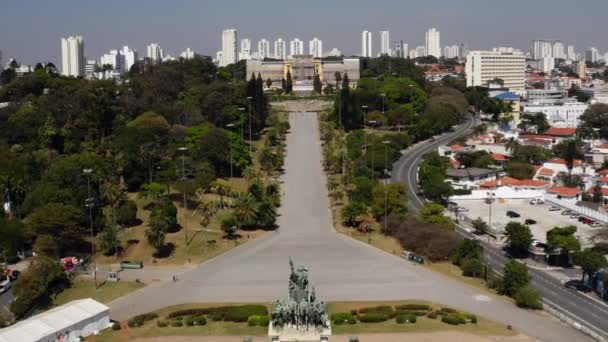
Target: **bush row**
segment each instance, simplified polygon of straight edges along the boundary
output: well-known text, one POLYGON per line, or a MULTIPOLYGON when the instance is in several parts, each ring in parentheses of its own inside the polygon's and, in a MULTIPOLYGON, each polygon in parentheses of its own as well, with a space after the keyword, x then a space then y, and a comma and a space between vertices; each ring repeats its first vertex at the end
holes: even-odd
POLYGON ((186 316, 196 316, 209 315, 209 317, 215 321, 243 322, 247 322, 250 316, 268 316, 268 310, 266 306, 262 305, 241 305, 239 306, 227 306, 221 307, 199 308, 187 309, 175 311, 168 314, 166 318, 174 318, 186 316))
POLYGON ((128 326, 131 327, 137 327, 141 326, 147 321, 149 321, 158 318, 158 314, 156 313, 148 313, 144 314, 138 315, 128 320, 128 326))

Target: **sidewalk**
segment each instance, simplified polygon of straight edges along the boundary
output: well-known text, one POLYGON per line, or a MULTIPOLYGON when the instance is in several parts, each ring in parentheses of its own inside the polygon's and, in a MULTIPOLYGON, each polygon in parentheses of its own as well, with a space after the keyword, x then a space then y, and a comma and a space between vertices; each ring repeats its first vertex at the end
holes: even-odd
MULTIPOLYGON (((141 269, 128 269, 120 270, 120 264, 111 264, 111 270, 119 270, 119 279, 125 281, 135 281, 137 280, 145 282, 170 281, 175 276, 179 276, 183 273, 196 267, 196 264, 175 266, 145 266, 141 269)), ((105 277, 110 269, 107 265, 98 265, 98 278, 102 276, 105 277)), ((81 277, 90 278, 92 274, 86 273, 81 275, 81 277)))

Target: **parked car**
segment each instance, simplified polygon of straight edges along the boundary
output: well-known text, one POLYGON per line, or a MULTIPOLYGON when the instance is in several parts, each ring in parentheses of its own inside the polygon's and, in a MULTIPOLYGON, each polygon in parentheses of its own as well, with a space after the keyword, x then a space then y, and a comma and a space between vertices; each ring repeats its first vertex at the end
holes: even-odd
POLYGON ((532 219, 526 219, 525 222, 526 225, 532 225, 537 223, 538 222, 532 219))
POLYGON ((574 214, 570 215, 570 218, 575 218, 580 217, 580 214, 576 213, 572 213, 574 214))
POLYGON ((590 224, 594 222, 594 221, 591 220, 585 217, 579 217, 579 222, 581 222, 585 224, 590 224))
POLYGON ((467 212, 470 210, 468 209, 463 207, 459 207, 457 210, 457 212, 467 212))
POLYGON ((534 198, 536 199, 532 199, 528 202, 532 205, 540 204, 544 204, 544 201, 543 200, 539 198, 534 198))
POLYGON ((516 212, 510 210, 506 212, 506 215, 511 218, 516 218, 522 216, 516 212))
POLYGON ((562 208, 555 206, 553 206, 549 208, 549 211, 560 211, 561 209, 562 208))
POLYGON ((11 288, 11 282, 8 278, 1 282, 0 283, 0 294, 1 294, 7 291, 11 288))
POLYGON ((571 215, 572 213, 572 211, 570 210, 566 210, 561 213, 563 215, 571 215))
POLYGON ((602 223, 598 222, 594 222, 590 224, 590 226, 595 228, 602 227, 603 225, 602 223))

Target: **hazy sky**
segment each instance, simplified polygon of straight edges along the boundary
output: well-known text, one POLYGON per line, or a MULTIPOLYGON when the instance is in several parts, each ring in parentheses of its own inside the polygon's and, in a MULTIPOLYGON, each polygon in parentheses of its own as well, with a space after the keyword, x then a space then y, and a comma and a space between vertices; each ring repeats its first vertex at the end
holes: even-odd
POLYGON ((589 46, 597 46, 602 52, 608 49, 608 36, 606 24, 608 1, 604 0, 332 0, 197 0, 0 0, 0 48, 3 52, 3 61, 15 56, 21 63, 32 63, 42 60, 50 60, 60 65, 60 37, 71 35, 83 35, 85 40, 85 56, 96 59, 108 50, 128 45, 143 55, 147 44, 157 41, 166 52, 176 56, 188 46, 205 55, 214 55, 221 46, 220 34, 223 28, 237 28, 239 38, 251 38, 254 42, 261 38, 290 40, 296 36, 307 43, 313 36, 321 37, 325 51, 336 47, 346 54, 359 54, 361 30, 367 29, 374 32, 374 52, 379 50, 379 30, 389 29, 393 40, 404 40, 411 47, 424 44, 424 32, 431 26, 441 30, 441 46, 462 42, 473 48, 490 48, 494 46, 512 46, 527 50, 531 39, 554 38, 560 39, 566 44, 574 44, 580 53, 589 46))

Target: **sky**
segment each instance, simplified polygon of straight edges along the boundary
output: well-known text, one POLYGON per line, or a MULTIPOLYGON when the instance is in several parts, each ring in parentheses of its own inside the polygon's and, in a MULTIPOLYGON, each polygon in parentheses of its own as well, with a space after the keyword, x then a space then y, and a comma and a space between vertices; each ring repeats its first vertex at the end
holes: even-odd
POLYGON ((441 47, 463 42, 471 49, 489 49, 495 46, 512 46, 526 51, 532 39, 560 39, 567 45, 574 44, 580 53, 590 46, 596 46, 602 53, 608 49, 608 37, 606 33, 605 16, 608 11, 608 1, 602 0, 450 0, 216 0, 17 0, 2 0, 0 6, 0 45, 4 62, 13 57, 22 63, 31 64, 41 61, 50 61, 60 65, 60 38, 72 35, 83 35, 85 42, 85 54, 88 59, 98 59, 102 54, 126 45, 137 50, 141 58, 145 53, 145 46, 154 42, 159 43, 166 53, 176 56, 188 47, 201 54, 214 56, 221 47, 221 30, 236 27, 239 39, 250 38, 256 50, 258 39, 266 38, 272 41, 280 37, 288 41, 297 37, 307 42, 315 36, 323 40, 323 47, 326 52, 335 47, 347 55, 358 54, 361 48, 361 30, 373 31, 373 50, 379 51, 379 30, 390 30, 391 41, 404 40, 410 48, 424 44, 424 33, 433 26, 441 31, 441 47))

